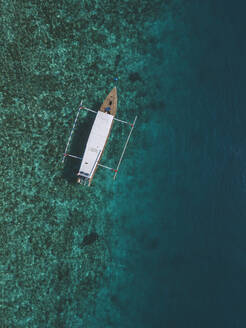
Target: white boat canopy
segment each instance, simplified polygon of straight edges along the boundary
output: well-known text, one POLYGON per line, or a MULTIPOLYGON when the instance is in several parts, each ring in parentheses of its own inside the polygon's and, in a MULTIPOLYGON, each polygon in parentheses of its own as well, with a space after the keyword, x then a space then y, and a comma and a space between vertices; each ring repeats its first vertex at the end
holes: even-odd
POLYGON ((90 179, 93 175, 95 169, 99 161, 105 145, 110 132, 110 131, 114 117, 113 115, 99 111, 98 111, 93 125, 88 139, 86 147, 78 174, 85 177, 90 179))

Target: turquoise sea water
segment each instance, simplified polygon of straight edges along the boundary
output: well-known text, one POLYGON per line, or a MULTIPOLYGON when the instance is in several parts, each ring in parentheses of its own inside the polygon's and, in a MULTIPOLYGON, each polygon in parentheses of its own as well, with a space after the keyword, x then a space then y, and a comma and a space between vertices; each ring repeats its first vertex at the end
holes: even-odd
MULTIPOLYGON (((0 87, 1 105, 0 128, 1 155, 0 270, 1 295, 0 302, 0 327, 7 327, 211 327, 245 327, 244 305, 246 260, 244 236, 245 218, 245 113, 244 87, 245 81, 245 47, 243 32, 243 5, 217 1, 120 1, 79 1, 29 1, 1 1, 1 70, 0 87), (118 119, 131 120, 138 114, 138 120, 116 181, 113 181, 111 172, 99 168, 90 189, 74 184, 74 176, 79 164, 76 160, 68 160, 64 167, 60 162, 81 98, 88 107, 97 109, 113 86, 118 76, 118 119), (98 239, 86 246, 83 239, 91 233, 98 233, 98 239)), ((101 163, 115 167, 130 128, 115 123, 101 163)), ((69 151, 81 156, 94 117, 92 113, 82 113, 69 151)))

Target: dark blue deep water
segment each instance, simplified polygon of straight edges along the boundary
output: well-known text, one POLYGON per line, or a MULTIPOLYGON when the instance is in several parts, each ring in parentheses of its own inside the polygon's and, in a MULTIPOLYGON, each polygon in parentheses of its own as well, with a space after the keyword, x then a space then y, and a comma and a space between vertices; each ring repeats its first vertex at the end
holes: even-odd
POLYGON ((160 44, 149 50, 158 58, 148 69, 153 73, 148 79, 151 84, 154 79, 159 88, 157 96, 149 106, 150 116, 148 129, 155 128, 153 144, 149 147, 147 154, 139 155, 143 161, 137 171, 145 177, 143 185, 139 182, 128 193, 132 210, 121 209, 128 217, 126 231, 134 239, 129 260, 129 267, 134 276, 129 287, 121 291, 123 317, 129 319, 128 327, 244 327, 246 323, 245 310, 246 274, 246 261, 245 224, 246 212, 245 197, 246 193, 245 176, 246 172, 245 129, 246 117, 245 110, 246 106, 245 93, 246 72, 245 67, 246 44, 244 38, 245 25, 244 14, 245 6, 242 1, 190 1, 175 9, 180 10, 171 35, 167 36, 161 21, 157 27, 160 44), (167 55, 171 55, 167 70, 164 63, 167 55), (156 125, 152 125, 152 117, 155 117, 156 125), (171 51, 179 52, 172 56, 171 51))
MULTIPOLYGON (((185 48, 186 70, 178 72, 178 66, 174 70, 176 85, 168 99, 163 99, 166 105, 159 114, 163 122, 163 133, 159 135, 161 157, 152 157, 162 161, 155 163, 154 178, 159 169, 163 171, 149 197, 156 195, 156 202, 150 205, 149 216, 153 210, 152 222, 144 229, 146 238, 150 237, 148 250, 144 250, 140 263, 143 281, 139 284, 138 291, 146 289, 144 305, 138 313, 144 327, 244 327, 246 323, 245 312, 246 272, 246 247, 244 234, 246 213, 245 198, 245 162, 246 158, 245 143, 246 139, 245 88, 246 77, 245 62, 246 46, 244 38, 245 22, 244 18, 245 4, 241 1, 191 1, 185 8, 184 22, 189 26, 188 41, 185 48), (164 132, 166 124, 172 127, 172 134, 164 132)), ((165 91, 165 83, 161 87, 165 91)), ((177 35, 182 35, 180 30, 177 35)))
MULTIPOLYGON (((0 54, 0 143, 2 151, 0 163, 1 192, 0 221, 0 327, 117 328, 242 328, 246 326, 245 304, 246 286, 246 207, 245 203, 246 189, 246 102, 245 98, 246 70, 245 16, 246 4, 242 1, 214 0, 92 1, 9 1, 0 1, 0 27, 2 32, 0 54), (110 173, 99 168, 90 189, 73 184, 73 177, 79 164, 72 160, 63 166, 59 163, 81 98, 87 106, 97 109, 113 86, 116 75, 119 101, 118 118, 131 121, 138 114, 138 120, 116 181, 112 180, 110 173), (92 232, 98 236, 91 244, 85 245, 82 240, 92 232)), ((115 167, 129 130, 115 123, 102 162, 115 167)), ((80 157, 94 117, 83 113, 73 137, 71 150, 80 157)))

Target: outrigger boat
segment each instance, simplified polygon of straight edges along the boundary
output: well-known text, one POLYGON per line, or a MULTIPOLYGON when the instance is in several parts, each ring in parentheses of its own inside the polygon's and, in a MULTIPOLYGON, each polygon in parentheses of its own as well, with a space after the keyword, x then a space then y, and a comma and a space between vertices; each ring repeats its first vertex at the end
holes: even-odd
POLYGON ((117 90, 115 86, 105 99, 99 110, 95 111, 86 107, 82 106, 82 101, 80 104, 66 147, 63 158, 63 163, 66 157, 72 157, 81 160, 81 164, 79 170, 77 174, 77 182, 86 185, 90 186, 95 173, 98 166, 114 171, 114 179, 116 178, 121 162, 134 127, 137 119, 137 115, 132 123, 121 120, 115 118, 117 110, 117 90), (126 141, 116 169, 103 165, 99 163, 100 161, 111 131, 114 120, 122 123, 127 124, 131 127, 128 137, 126 141), (81 110, 86 110, 95 113, 96 115, 86 146, 83 157, 79 157, 68 153, 67 152, 71 139, 74 130, 81 110))

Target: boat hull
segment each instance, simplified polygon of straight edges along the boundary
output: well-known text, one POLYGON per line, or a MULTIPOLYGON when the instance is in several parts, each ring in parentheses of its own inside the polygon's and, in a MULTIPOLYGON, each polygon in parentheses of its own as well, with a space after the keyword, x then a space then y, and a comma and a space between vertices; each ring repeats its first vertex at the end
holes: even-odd
POLYGON ((78 182, 80 183, 82 179, 88 181, 89 187, 95 174, 96 170, 101 159, 111 131, 113 123, 113 120, 116 114, 117 108, 117 91, 115 86, 111 91, 105 99, 98 112, 94 122, 89 136, 84 154, 78 174, 78 182))

